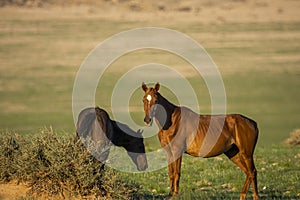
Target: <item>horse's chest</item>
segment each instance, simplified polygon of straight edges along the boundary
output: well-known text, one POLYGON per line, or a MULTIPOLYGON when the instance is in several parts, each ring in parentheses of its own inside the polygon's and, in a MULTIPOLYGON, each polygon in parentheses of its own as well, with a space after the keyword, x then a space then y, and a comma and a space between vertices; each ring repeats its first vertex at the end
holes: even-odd
POLYGON ((175 135, 175 133, 170 131, 171 130, 161 130, 158 135, 160 142, 162 146, 166 146, 168 144, 174 139, 175 135))

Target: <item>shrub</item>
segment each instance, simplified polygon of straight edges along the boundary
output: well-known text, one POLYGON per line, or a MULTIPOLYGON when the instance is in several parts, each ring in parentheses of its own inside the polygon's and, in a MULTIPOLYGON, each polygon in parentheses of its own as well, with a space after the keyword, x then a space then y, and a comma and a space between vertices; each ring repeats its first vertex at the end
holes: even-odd
POLYGON ((52 129, 43 129, 36 137, 22 136, 15 134, 5 134, 0 136, 0 182, 8 182, 14 180, 26 183, 30 188, 28 195, 32 196, 39 195, 55 196, 59 195, 63 198, 74 196, 97 198, 97 197, 108 198, 125 198, 135 191, 135 187, 126 185, 117 179, 116 173, 113 169, 105 168, 103 164, 90 155, 86 149, 82 144, 81 140, 75 135, 71 137, 63 136, 59 137, 53 133, 52 129))
POLYGON ((284 141, 285 144, 292 145, 300 145, 300 129, 295 129, 295 130, 291 132, 289 138, 284 141))

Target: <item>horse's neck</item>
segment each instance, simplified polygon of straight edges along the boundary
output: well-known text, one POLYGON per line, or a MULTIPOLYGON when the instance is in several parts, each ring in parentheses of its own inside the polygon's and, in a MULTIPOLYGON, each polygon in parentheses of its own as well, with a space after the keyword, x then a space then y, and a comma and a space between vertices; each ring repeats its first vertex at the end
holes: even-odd
POLYGON ((114 145, 124 147, 127 151, 127 149, 129 145, 129 141, 130 141, 132 136, 124 132, 120 126, 122 126, 123 125, 117 122, 112 120, 113 124, 113 129, 114 131, 112 141, 114 145))
POLYGON ((172 115, 174 111, 177 106, 168 101, 167 99, 162 96, 158 93, 158 104, 163 107, 165 111, 163 111, 160 109, 155 113, 155 117, 157 120, 158 126, 163 129, 166 130, 172 125, 172 115), (163 113, 164 112, 166 113, 163 113))
POLYGON ((112 141, 114 145, 119 146, 123 146, 124 140, 123 141, 124 136, 126 136, 126 134, 124 134, 120 127, 119 128, 120 124, 117 122, 112 120, 113 130, 113 134, 112 141))

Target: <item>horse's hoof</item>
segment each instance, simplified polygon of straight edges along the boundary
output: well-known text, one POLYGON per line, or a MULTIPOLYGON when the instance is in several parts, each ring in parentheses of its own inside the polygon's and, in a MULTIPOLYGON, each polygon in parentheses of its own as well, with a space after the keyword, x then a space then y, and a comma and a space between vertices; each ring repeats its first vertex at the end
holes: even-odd
POLYGON ((174 193, 176 192, 171 192, 168 194, 168 198, 169 200, 176 199, 177 196, 178 198, 178 192, 174 193))
POLYGON ((246 194, 245 193, 241 193, 240 196, 240 200, 242 200, 246 199, 246 194))
POLYGON ((258 195, 254 195, 253 198, 255 200, 259 200, 259 196, 258 195))
POLYGON ((174 197, 178 196, 178 193, 170 192, 168 195, 168 199, 174 199, 174 197))

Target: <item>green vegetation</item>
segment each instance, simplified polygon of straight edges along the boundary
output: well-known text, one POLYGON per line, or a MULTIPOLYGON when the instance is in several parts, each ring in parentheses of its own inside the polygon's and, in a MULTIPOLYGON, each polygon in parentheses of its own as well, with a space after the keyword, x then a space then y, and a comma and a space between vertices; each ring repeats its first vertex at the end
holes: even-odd
MULTIPOLYGON (((245 174, 238 168, 225 156, 216 157, 207 159, 197 158, 185 155, 183 161, 180 185, 180 194, 178 199, 238 199, 245 180, 245 174)), ((299 147, 272 146, 268 148, 257 148, 255 155, 255 161, 258 172, 258 184, 260 197, 263 199, 297 199, 300 195, 300 185, 299 181, 300 175, 299 171, 300 161, 299 147)), ((169 192, 169 181, 167 168, 158 171, 131 175, 130 177, 123 173, 124 181, 128 181, 133 184, 141 185, 142 189, 138 195, 142 199, 148 197, 156 199, 160 199, 169 192)), ((248 199, 252 199, 252 193, 248 192, 248 199)))

